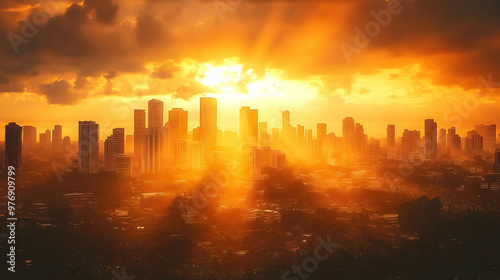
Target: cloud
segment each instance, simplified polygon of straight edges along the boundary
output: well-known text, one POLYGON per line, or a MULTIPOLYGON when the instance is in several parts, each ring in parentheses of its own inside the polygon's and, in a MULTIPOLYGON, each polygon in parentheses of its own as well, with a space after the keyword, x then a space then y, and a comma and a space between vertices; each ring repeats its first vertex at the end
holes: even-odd
POLYGON ((174 95, 175 98, 180 98, 186 100, 188 100, 194 97, 202 94, 211 93, 217 93, 220 91, 219 90, 213 87, 206 86, 201 83, 196 81, 192 81, 187 84, 180 86, 176 91, 174 95))
POLYGON ((39 89, 41 95, 45 96, 49 104, 55 104, 59 105, 68 104, 73 104, 77 103, 80 99, 84 97, 83 95, 78 93, 74 91, 72 85, 68 81, 64 80, 57 80, 52 82, 40 85, 39 89))

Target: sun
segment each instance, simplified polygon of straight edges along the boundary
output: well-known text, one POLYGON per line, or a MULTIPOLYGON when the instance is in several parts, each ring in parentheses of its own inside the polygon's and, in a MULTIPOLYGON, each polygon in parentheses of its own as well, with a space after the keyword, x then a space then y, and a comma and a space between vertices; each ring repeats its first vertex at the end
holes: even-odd
POLYGON ((204 72, 200 80, 201 83, 207 86, 218 87, 222 87, 227 86, 233 83, 237 83, 242 77, 242 71, 243 65, 232 62, 227 61, 223 65, 217 66, 211 63, 205 63, 203 66, 204 72))

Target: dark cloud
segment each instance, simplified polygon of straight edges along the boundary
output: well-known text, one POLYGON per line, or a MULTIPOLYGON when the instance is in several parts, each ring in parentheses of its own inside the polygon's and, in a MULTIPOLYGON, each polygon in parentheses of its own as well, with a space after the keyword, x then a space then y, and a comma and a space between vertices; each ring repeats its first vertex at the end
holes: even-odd
POLYGON ((50 83, 42 84, 39 89, 41 95, 45 96, 49 104, 56 104, 60 105, 73 104, 77 103, 80 99, 84 97, 84 96, 74 91, 72 85, 68 81, 64 80, 57 80, 50 83))

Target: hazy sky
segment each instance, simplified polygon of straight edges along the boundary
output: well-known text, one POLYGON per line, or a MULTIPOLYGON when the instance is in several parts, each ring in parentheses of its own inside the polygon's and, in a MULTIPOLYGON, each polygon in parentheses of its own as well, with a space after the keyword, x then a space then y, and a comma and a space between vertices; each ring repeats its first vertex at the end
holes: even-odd
POLYGON ((0 140, 4 138, 4 125, 11 121, 24 125, 36 125, 39 133, 58 124, 63 124, 63 135, 69 135, 76 140, 78 120, 93 120, 101 123, 103 137, 109 135, 112 127, 126 127, 126 134, 133 134, 133 108, 147 108, 147 100, 155 98, 165 101, 165 122, 170 108, 181 107, 189 111, 189 129, 198 126, 200 96, 218 97, 219 111, 218 120, 220 129, 238 131, 238 111, 241 105, 259 109, 259 121, 268 121, 270 126, 281 127, 281 110, 290 110, 292 125, 299 123, 315 131, 316 123, 327 122, 329 131, 341 136, 341 119, 350 115, 363 124, 369 136, 384 137, 386 124, 396 124, 398 136, 404 128, 423 129, 424 118, 435 118, 440 129, 456 126, 462 135, 477 123, 500 123, 499 89, 500 85, 500 2, 496 0, 419 0, 394 2, 367 0, 216 0, 123 0, 52 1, 48 0, 1 0, 0 6, 0 140), (495 82, 484 88, 485 81, 490 78, 495 82), (346 45, 351 54, 345 55, 346 45), (377 17, 382 23, 374 24, 377 17))

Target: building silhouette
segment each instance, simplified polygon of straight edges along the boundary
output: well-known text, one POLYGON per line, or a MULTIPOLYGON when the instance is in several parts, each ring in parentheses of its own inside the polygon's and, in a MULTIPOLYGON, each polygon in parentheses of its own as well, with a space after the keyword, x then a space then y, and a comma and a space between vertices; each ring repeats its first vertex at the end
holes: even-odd
POLYGON ((22 132, 23 128, 15 123, 16 122, 12 122, 5 126, 5 159, 4 163, 6 168, 13 166, 18 172, 22 171, 22 132))
POLYGON ((203 156, 206 160, 211 151, 215 149, 217 141, 217 132, 218 128, 217 123, 217 98, 203 97, 200 100, 200 141, 202 146, 202 150, 203 156))
POLYGON ((23 126, 23 147, 28 147, 30 148, 35 147, 35 146, 37 142, 37 128, 33 126, 23 126))
POLYGON ((78 172, 85 174, 97 174, 99 171, 99 126, 96 122, 92 121, 80 121, 79 124, 78 154, 78 172))
POLYGON ((437 133, 437 123, 432 119, 427 119, 426 118, 425 123, 424 146, 425 159, 428 160, 433 161, 437 160, 437 146, 438 142, 437 133))

